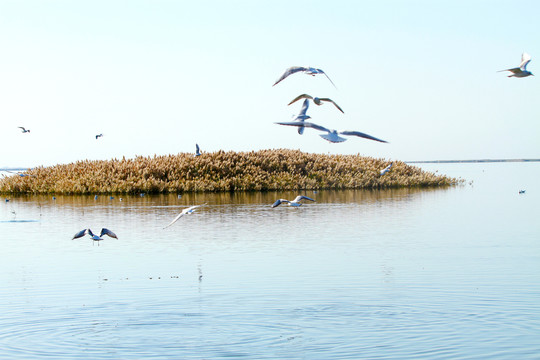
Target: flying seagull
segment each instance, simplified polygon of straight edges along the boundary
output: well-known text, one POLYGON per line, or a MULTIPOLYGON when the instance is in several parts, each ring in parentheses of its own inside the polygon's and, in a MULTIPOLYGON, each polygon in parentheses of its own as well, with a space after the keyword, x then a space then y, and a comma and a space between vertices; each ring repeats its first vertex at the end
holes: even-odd
MULTIPOLYGON (((170 226, 176 222, 176 221, 182 217, 187 214, 190 214, 194 212, 196 208, 197 208, 203 205, 201 205, 196 205, 192 206, 182 210, 182 212, 175 217, 168 225, 164 227, 164 229, 170 226)), ((206 204, 202 204, 204 205, 206 204)))
POLYGON ((356 136, 376 141, 381 142, 387 143, 387 141, 382 140, 367 134, 361 132, 355 131, 338 131, 333 129, 329 129, 319 125, 313 123, 307 122, 276 122, 276 124, 282 125, 302 127, 309 127, 318 130, 327 132, 327 134, 319 135, 324 139, 330 142, 334 143, 343 142, 347 140, 347 139, 339 136, 338 134, 352 136, 356 136))
POLYGON ((287 203, 289 206, 298 207, 302 205, 303 204, 299 202, 304 199, 307 200, 311 201, 315 201, 315 200, 306 196, 300 195, 295 198, 295 199, 291 201, 284 199, 279 199, 275 201, 272 205, 272 208, 274 208, 278 206, 283 203, 287 203))
POLYGON ((531 56, 528 54, 524 52, 522 55, 521 62, 519 66, 519 67, 502 70, 498 72, 509 71, 513 74, 507 76, 510 77, 516 77, 520 78, 525 77, 532 75, 535 76, 531 72, 526 70, 526 68, 528 64, 531 60, 531 56))
POLYGON ((83 237, 84 235, 88 234, 93 241, 98 241, 98 245, 99 245, 99 241, 103 240, 103 236, 106 235, 113 238, 118 239, 117 235, 115 233, 108 229, 104 228, 101 229, 101 232, 99 236, 95 234, 88 228, 89 229, 84 229, 80 231, 73 236, 72 240, 83 237))
POLYGON ((103 134, 99 134, 95 136, 97 140, 99 137, 103 137, 103 134))
MULTIPOLYGON (((299 122, 304 123, 304 121, 311 118, 310 116, 305 113, 307 112, 309 105, 309 100, 305 99, 301 109, 299 113, 295 118, 294 120, 299 122)), ((304 126, 299 125, 298 132, 300 135, 303 134, 304 130, 304 126)))
POLYGON ((393 165, 393 163, 391 163, 391 164, 387 166, 387 167, 380 171, 380 176, 382 176, 388 172, 389 172, 391 168, 393 165))
POLYGON ((196 144, 196 149, 195 156, 200 156, 201 154, 200 149, 198 144, 196 144))
POLYGON ((31 131, 29 130, 28 130, 23 127, 21 127, 19 126, 18 128, 22 129, 22 133, 28 133, 31 131))
POLYGON ((319 106, 323 104, 323 102, 329 102, 333 104, 337 109, 343 113, 345 112, 338 106, 339 105, 329 98, 325 98, 313 97, 307 94, 301 94, 291 101, 288 105, 290 105, 299 100, 303 98, 313 100, 314 103, 319 106))
POLYGON ((318 74, 324 74, 332 84, 335 88, 335 85, 325 72, 321 69, 313 68, 313 67, 291 66, 293 67, 288 68, 281 76, 273 85, 274 86, 286 78, 290 75, 291 75, 298 72, 304 72, 305 74, 314 76, 318 74))

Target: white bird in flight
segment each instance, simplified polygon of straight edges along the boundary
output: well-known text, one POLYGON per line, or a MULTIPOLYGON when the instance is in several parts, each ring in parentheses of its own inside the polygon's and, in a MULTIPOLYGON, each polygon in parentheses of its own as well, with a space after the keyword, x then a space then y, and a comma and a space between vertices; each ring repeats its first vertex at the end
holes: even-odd
POLYGON ((355 131, 338 131, 333 129, 329 129, 325 127, 313 123, 307 122, 276 122, 276 124, 282 125, 302 127, 309 127, 318 130, 327 132, 327 134, 319 135, 324 139, 330 142, 335 143, 343 142, 347 140, 347 139, 339 136, 339 135, 356 136, 376 141, 381 142, 387 143, 387 141, 379 139, 370 135, 361 132, 355 131))
POLYGON ((99 236, 95 234, 88 228, 89 229, 84 229, 80 231, 73 236, 72 240, 83 237, 84 235, 88 234, 93 241, 98 241, 103 240, 103 236, 106 235, 113 238, 118 239, 117 235, 115 233, 108 229, 104 228, 101 229, 101 232, 99 236))
POLYGON ((315 200, 306 196, 300 195, 298 195, 295 199, 291 201, 284 199, 279 199, 275 201, 272 205, 272 209, 278 206, 283 203, 287 203, 289 206, 298 207, 302 205, 303 204, 299 202, 304 199, 315 202, 315 200))
POLYGON ((23 127, 21 127, 19 126, 18 128, 22 129, 22 133, 28 133, 31 131, 29 130, 28 130, 23 127))
POLYGON ((329 98, 325 98, 313 97, 307 94, 301 94, 291 101, 288 105, 290 105, 299 100, 303 98, 307 99, 311 99, 315 104, 320 106, 321 105, 325 102, 329 102, 333 104, 337 109, 343 113, 345 112, 338 106, 339 105, 329 98))
POLYGON ((313 68, 313 67, 291 66, 293 67, 288 68, 281 76, 273 85, 274 86, 289 76, 295 73, 299 72, 303 72, 308 75, 314 76, 318 74, 324 74, 332 84, 335 88, 335 85, 325 72, 321 69, 313 68))
POLYGON ((535 76, 531 72, 526 70, 526 68, 528 64, 531 60, 531 56, 528 54, 524 52, 522 55, 521 63, 520 63, 519 67, 509 69, 501 70, 498 72, 509 71, 513 74, 509 75, 507 76, 509 77, 515 77, 519 78, 526 77, 531 75, 535 76))
MULTIPOLYGON (((298 122, 304 123, 305 121, 306 120, 311 118, 310 116, 306 114, 307 110, 309 106, 309 100, 307 99, 306 98, 299 113, 295 118, 294 120, 298 122)), ((303 134, 304 130, 304 126, 300 125, 299 124, 298 132, 300 135, 303 134)))
MULTIPOLYGON (((182 210, 182 212, 175 217, 168 225, 164 227, 164 229, 170 226, 176 222, 179 219, 185 215, 190 214, 194 212, 196 208, 197 208, 203 205, 193 205, 195 206, 192 206, 182 210)), ((202 204, 204 205, 206 204, 202 204)))
POLYGON ((389 172, 391 168, 393 165, 393 163, 391 163, 391 164, 387 166, 387 167, 380 171, 380 176, 382 176, 388 172, 389 172))

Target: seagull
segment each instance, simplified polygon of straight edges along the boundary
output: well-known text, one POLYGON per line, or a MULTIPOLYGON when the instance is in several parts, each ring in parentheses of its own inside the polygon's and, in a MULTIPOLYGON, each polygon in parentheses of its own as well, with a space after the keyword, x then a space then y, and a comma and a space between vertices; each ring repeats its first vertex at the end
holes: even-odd
POLYGON ((304 199, 306 200, 315 201, 315 200, 306 196, 300 195, 298 195, 295 199, 291 201, 284 199, 279 199, 274 202, 271 207, 274 208, 278 206, 283 203, 287 203, 289 206, 298 207, 302 205, 303 204, 299 202, 304 199))
POLYGON ((335 85, 325 72, 321 69, 313 68, 313 67, 291 66, 293 67, 288 68, 281 76, 273 85, 274 86, 286 78, 290 75, 299 72, 304 72, 305 74, 314 76, 318 74, 324 74, 332 84, 335 88, 335 85))
POLYGON ((329 129, 319 125, 313 123, 307 122, 301 122, 303 123, 295 122, 276 122, 276 124, 282 125, 302 127, 308 127, 327 132, 327 134, 319 135, 324 139, 330 142, 334 143, 343 142, 347 140, 347 139, 339 136, 338 134, 352 136, 356 136, 376 141, 381 142, 387 143, 387 141, 382 140, 361 132, 355 131, 338 131, 333 129, 329 129))
POLYGON ((389 172, 392 166, 393 166, 393 161, 392 163, 382 170, 380 172, 380 176, 382 176, 388 172, 389 172))
POLYGON ((313 97, 307 94, 301 94, 291 101, 288 105, 290 105, 295 102, 303 98, 313 100, 314 103, 319 106, 323 104, 322 102, 329 102, 333 104, 337 109, 343 113, 345 112, 338 106, 339 105, 329 98, 325 98, 313 97))
POLYGON ((89 229, 84 229, 80 231, 73 236, 72 240, 83 237, 84 235, 88 234, 93 241, 99 241, 103 240, 103 235, 106 235, 113 238, 118 239, 117 235, 115 233, 108 229, 104 228, 103 227, 99 236, 95 234, 88 228, 89 229))
POLYGON ((198 144, 196 144, 196 151, 195 156, 200 156, 201 154, 200 149, 198 144))
MULTIPOLYGON (((182 212, 175 217, 168 225, 164 227, 164 229, 170 226, 183 216, 187 214, 190 214, 194 212, 196 208, 197 208, 203 205, 201 205, 196 205, 192 206, 182 210, 182 212)), ((206 204, 202 204, 204 205, 206 204)))
POLYGON ((103 137, 103 136, 102 132, 101 134, 99 134, 95 136, 97 140, 99 137, 103 137))
POLYGON ((23 127, 21 127, 19 126, 18 128, 22 129, 22 133, 28 133, 31 131, 29 130, 28 130, 23 127))
POLYGON ((522 55, 521 63, 520 63, 519 67, 508 69, 498 71, 500 72, 505 71, 509 71, 513 74, 507 76, 510 77, 516 77, 520 78, 525 77, 532 75, 535 76, 531 72, 526 70, 526 67, 531 60, 531 56, 528 54, 524 52, 522 55))
MULTIPOLYGON (((309 106, 309 100, 305 99, 301 109, 299 113, 295 118, 294 120, 302 123, 306 120, 311 118, 310 116, 306 114, 307 110, 309 106)), ((304 126, 299 125, 298 132, 300 135, 303 134, 304 130, 304 126)))

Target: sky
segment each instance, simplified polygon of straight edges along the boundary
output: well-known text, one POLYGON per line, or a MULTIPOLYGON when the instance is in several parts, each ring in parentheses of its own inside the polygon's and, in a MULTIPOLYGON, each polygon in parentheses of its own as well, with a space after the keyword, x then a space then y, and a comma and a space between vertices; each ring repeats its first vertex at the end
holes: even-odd
POLYGON ((32 167, 69 163, 80 160, 115 159, 194 152, 197 142, 203 152, 296 148, 309 153, 354 154, 403 161, 428 160, 540 158, 540 26, 538 1, 457 0, 373 1, 241 1, 91 0, 0 0, 0 167, 32 167), (332 98, 345 111, 344 115, 328 104, 308 108, 311 121, 332 129, 360 131, 385 140, 387 144, 350 136, 344 143, 330 143, 318 136, 323 133, 309 128, 300 136, 295 128, 273 124, 280 121, 291 121, 301 108, 301 101, 289 106, 291 100, 300 94, 332 98), (310 66, 323 69, 336 85, 336 89, 324 76, 311 77, 299 72, 272 86, 289 66, 310 66), (532 55, 528 70, 537 75, 519 79, 497 71, 518 66, 524 51, 532 55), (18 126, 32 130, 24 135, 18 126))

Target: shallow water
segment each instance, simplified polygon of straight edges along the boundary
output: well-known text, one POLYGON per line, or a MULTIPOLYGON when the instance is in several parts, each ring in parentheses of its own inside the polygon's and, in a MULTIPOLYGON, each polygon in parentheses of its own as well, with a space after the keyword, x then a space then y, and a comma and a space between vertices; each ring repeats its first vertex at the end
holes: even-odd
POLYGON ((2 257, 0 268, 0 358, 19 359, 160 359, 210 359, 233 358, 256 359, 420 359, 537 359, 540 352, 540 284, 539 163, 425 164, 425 169, 467 179, 466 185, 446 189, 370 191, 309 191, 304 193, 318 201, 296 209, 287 207, 269 208, 277 197, 294 198, 297 193, 213 194, 191 194, 163 196, 99 197, 30 196, 12 197, 0 203, 0 226, 2 257), (95 244, 88 238, 70 240, 77 231, 90 227, 97 233, 104 226, 114 231, 120 240, 109 238, 95 244), (167 229, 163 229, 185 206, 208 203, 167 229))

